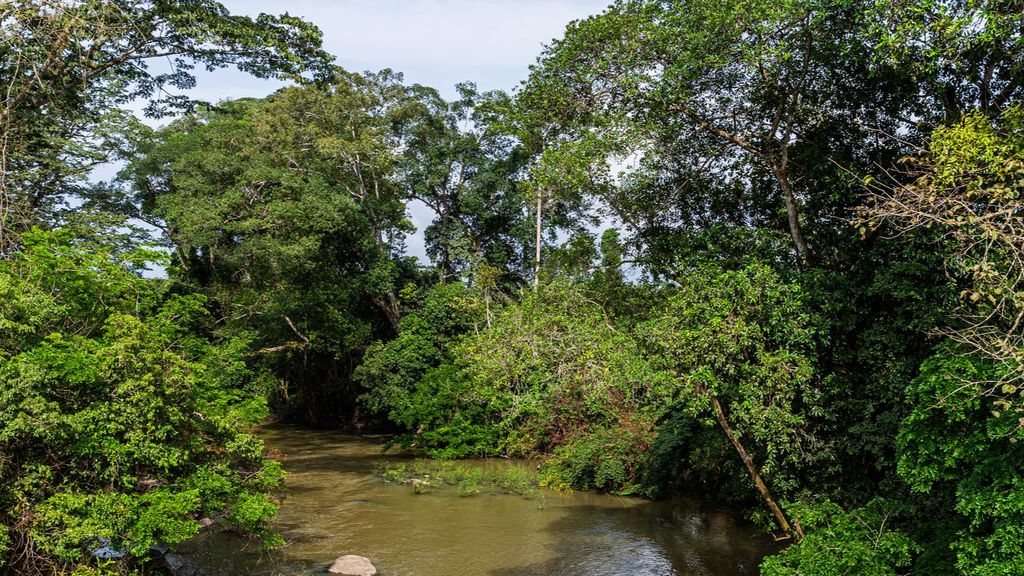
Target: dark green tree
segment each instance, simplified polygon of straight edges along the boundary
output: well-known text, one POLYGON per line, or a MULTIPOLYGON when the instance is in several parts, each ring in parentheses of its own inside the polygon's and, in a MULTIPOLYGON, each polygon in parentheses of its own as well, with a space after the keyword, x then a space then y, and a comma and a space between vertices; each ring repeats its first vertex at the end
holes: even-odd
POLYGON ((231 15, 220 3, 208 0, 155 1, 129 0, 91 0, 80 2, 13 0, 0 5, 0 83, 4 96, 0 112, 0 254, 8 254, 17 247, 17 234, 39 221, 50 221, 68 195, 78 195, 92 167, 127 155, 135 128, 132 116, 121 109, 132 100, 148 100, 147 114, 159 116, 190 107, 191 101, 184 92, 196 84, 192 70, 198 65, 210 70, 231 66, 263 78, 311 79, 327 76, 331 57, 321 50, 321 34, 316 27, 295 17, 262 15, 254 19, 231 15), (161 64, 151 67, 157 58, 161 64))
POLYGON ((473 270, 482 264, 504 270, 503 285, 525 280, 528 266, 523 260, 528 241, 523 235, 527 228, 519 186, 525 162, 523 151, 511 136, 501 131, 497 115, 510 105, 508 96, 500 92, 479 93, 473 84, 458 85, 459 99, 446 103, 434 90, 421 87, 411 87, 408 112, 396 129, 404 146, 399 162, 399 177, 410 199, 420 201, 436 214, 435 220, 424 230, 427 252, 445 281, 466 277, 471 279, 473 270))
POLYGON ((258 354, 273 367, 281 382, 275 394, 281 401, 302 411, 294 416, 313 422, 351 421, 355 414, 353 399, 357 392, 349 377, 364 347, 376 337, 395 334, 401 326, 397 289, 412 272, 411 261, 402 256, 404 234, 410 229, 400 186, 395 179, 396 143, 390 128, 396 114, 401 114, 406 90, 390 72, 373 75, 339 74, 329 87, 287 88, 264 100, 239 101, 184 118, 158 134, 150 149, 123 174, 144 217, 165 229, 177 255, 172 275, 208 295, 225 329, 233 333, 253 332, 258 354))
POLYGON ((28 574, 44 570, 90 574, 90 567, 121 568, 147 559, 151 545, 175 545, 197 534, 202 517, 262 537, 268 545, 281 543, 267 524, 276 511, 271 494, 284 476, 278 464, 264 459, 262 444, 246 427, 267 414, 265 402, 247 390, 254 376, 243 359, 249 344, 240 338, 214 341, 202 335, 211 324, 202 296, 173 294, 166 282, 141 279, 130 267, 144 266, 162 253, 142 250, 115 255, 101 245, 74 238, 69 232, 46 233, 36 230, 23 234, 23 250, 0 264, 0 532, 0 564, 28 574), (119 555, 119 560, 103 560, 92 552, 104 547, 119 555))

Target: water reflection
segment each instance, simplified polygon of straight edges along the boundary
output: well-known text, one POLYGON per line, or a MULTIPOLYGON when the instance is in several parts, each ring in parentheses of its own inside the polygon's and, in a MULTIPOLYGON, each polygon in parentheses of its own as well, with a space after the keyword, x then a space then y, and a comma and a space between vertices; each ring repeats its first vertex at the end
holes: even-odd
MULTIPOLYGON (((485 494, 461 499, 453 489, 416 496, 411 487, 384 483, 374 473, 375 464, 396 457, 380 455, 381 441, 277 426, 265 428, 263 435, 289 473, 288 494, 275 525, 289 544, 282 550, 267 554, 229 534, 205 534, 186 550, 209 576, 245 574, 277 575, 306 574, 321 569, 342 553, 369 556, 384 576, 504 576, 521 575, 610 576, 737 576, 756 575, 760 558, 771 549, 770 541, 726 509, 694 500, 655 502, 588 493, 560 494, 546 491, 545 498, 530 500, 518 496, 485 494)), ((513 466, 521 463, 490 461, 480 466, 513 466)))

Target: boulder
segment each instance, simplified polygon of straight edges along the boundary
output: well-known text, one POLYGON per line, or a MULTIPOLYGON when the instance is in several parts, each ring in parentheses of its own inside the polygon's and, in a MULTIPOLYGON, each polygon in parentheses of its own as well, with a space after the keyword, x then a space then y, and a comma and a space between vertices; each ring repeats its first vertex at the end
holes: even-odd
POLYGON ((167 546, 162 545, 151 546, 149 550, 149 555, 164 572, 172 576, 201 576, 201 571, 188 560, 184 557, 171 551, 167 546))
POLYGON ((368 559, 364 557, 353 555, 344 555, 335 560, 333 564, 327 569, 327 573, 349 576, 376 576, 378 573, 376 569, 368 559))
POLYGON ((201 571, 186 558, 178 554, 170 552, 163 556, 163 562, 165 570, 173 576, 201 576, 201 571))

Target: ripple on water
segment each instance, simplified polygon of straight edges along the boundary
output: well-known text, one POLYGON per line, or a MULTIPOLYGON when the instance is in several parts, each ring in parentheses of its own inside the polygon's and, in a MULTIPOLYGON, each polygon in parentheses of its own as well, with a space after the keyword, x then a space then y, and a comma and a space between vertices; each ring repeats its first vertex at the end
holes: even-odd
MULTIPOLYGON (((383 441, 281 426, 268 426, 262 430, 269 448, 275 450, 289 474, 287 495, 275 525, 288 543, 283 549, 268 554, 228 533, 204 534, 185 550, 208 576, 311 574, 344 553, 368 556, 384 576, 673 576, 754 576, 762 556, 773 549, 770 540, 726 509, 697 501, 654 502, 589 493, 563 494, 548 492, 538 501, 517 496, 484 494, 462 499, 451 489, 416 496, 410 486, 385 483, 372 472, 376 464, 396 458, 379 454, 383 441)), ((522 463, 490 461, 481 466, 514 466, 522 463)))

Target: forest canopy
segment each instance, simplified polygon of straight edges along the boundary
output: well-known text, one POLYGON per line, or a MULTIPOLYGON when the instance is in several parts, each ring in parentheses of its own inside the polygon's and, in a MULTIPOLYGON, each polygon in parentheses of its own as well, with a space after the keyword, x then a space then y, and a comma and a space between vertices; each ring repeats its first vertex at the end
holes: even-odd
POLYGON ((763 575, 1024 574, 1024 452, 1024 53, 1024 4, 1016 0, 617 0, 546 45, 524 79, 511 93, 460 83, 452 100, 393 71, 351 72, 334 64, 315 25, 293 16, 238 17, 211 0, 15 1, 0 3, 0 344, 0 564, 22 573, 112 574, 151 571, 150 547, 181 545, 208 522, 252 536, 268 547, 283 544, 272 525, 284 476, 252 428, 269 418, 312 426, 391 433, 395 447, 437 458, 538 457, 542 484, 655 499, 681 490, 732 503, 785 544, 760 566, 763 575), (290 84, 264 97, 207 103, 188 97, 197 69, 229 68, 290 84), (413 202, 435 215, 423 232, 427 260, 408 255, 413 202), (94 167, 115 161, 120 171, 107 182, 90 177, 94 167), (127 109, 142 101, 148 124, 127 109))

